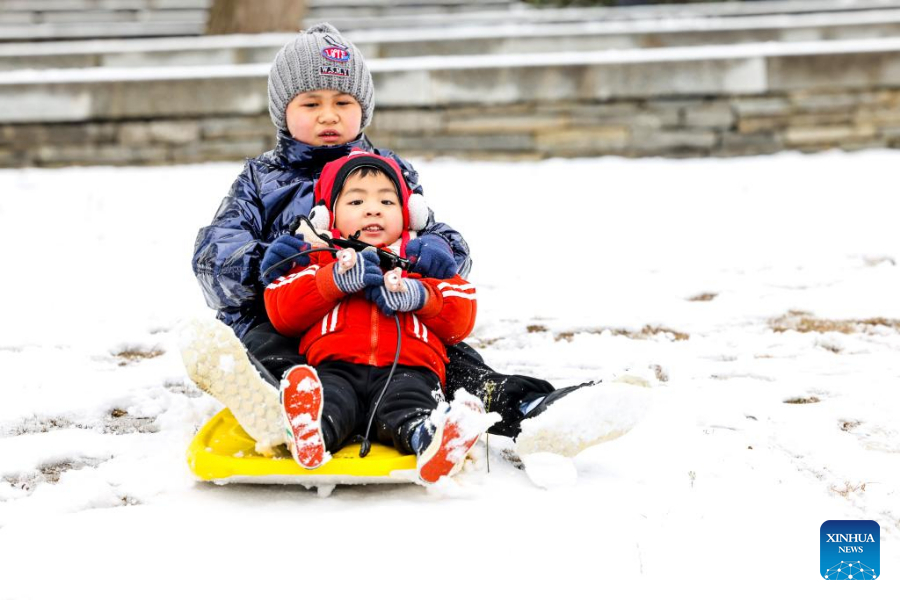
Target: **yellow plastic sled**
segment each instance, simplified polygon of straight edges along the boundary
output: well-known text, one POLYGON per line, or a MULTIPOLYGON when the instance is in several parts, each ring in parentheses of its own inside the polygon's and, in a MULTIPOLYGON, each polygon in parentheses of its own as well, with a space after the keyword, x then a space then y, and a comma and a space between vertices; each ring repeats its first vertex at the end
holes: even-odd
POLYGON ((195 436, 187 451, 188 464, 192 472, 201 480, 219 483, 298 484, 308 487, 325 487, 340 484, 408 483, 417 481, 415 455, 402 455, 395 448, 373 443, 370 453, 364 458, 359 457, 359 444, 349 445, 333 455, 332 459, 317 469, 307 470, 298 465, 284 447, 279 448, 281 453, 273 457, 265 457, 255 451, 255 442, 243 429, 227 408, 215 415, 195 436))

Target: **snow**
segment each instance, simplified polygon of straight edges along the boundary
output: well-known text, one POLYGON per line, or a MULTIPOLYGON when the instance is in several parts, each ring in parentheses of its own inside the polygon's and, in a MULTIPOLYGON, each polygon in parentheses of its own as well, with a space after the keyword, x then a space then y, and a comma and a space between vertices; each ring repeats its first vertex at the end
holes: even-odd
POLYGON ((550 451, 562 456, 574 456, 589 447, 624 435, 641 421, 653 403, 654 395, 648 388, 647 381, 626 373, 607 385, 590 386, 573 391, 565 401, 551 405, 540 418, 523 422, 522 433, 516 438, 516 450, 520 455, 550 451), (561 430, 565 435, 558 435, 561 430))
POLYGON ((577 469, 570 458, 555 453, 542 451, 524 455, 522 459, 525 471, 530 480, 539 487, 547 489, 575 485, 578 474, 577 469))
POLYGON ((472 247, 480 315, 471 342, 496 369, 547 378, 559 386, 602 379, 591 391, 598 411, 636 410, 629 433, 569 457, 516 453, 515 443, 495 435, 478 443, 460 475, 438 486, 340 486, 317 493, 300 487, 211 485, 194 482, 184 462, 188 441, 220 405, 192 385, 181 362, 176 331, 181 321, 209 315, 189 266, 197 228, 207 224, 242 165, 0 171, 0 240, 5 258, 0 349, 0 560, 3 576, 0 598, 192 596, 301 593, 396 591, 398 584, 433 590, 435 595, 563 596, 670 590, 673 582, 700 596, 781 590, 830 597, 847 594, 819 576, 819 528, 825 520, 874 519, 881 525, 881 578, 866 584, 872 597, 897 597, 900 531, 900 276, 895 180, 898 152, 869 151, 722 160, 586 159, 514 164, 416 160, 430 205, 440 218, 463 231, 472 247))
POLYGON ((297 391, 302 393, 312 391, 321 387, 319 381, 311 378, 305 378, 298 383, 296 387, 297 391))
POLYGON ((461 388, 454 392, 452 403, 440 402, 430 415, 429 419, 434 427, 438 430, 450 423, 455 424, 458 432, 456 439, 450 439, 447 446, 450 450, 447 455, 450 462, 457 464, 466 457, 467 445, 472 443, 493 425, 501 420, 501 416, 496 412, 485 412, 482 401, 461 388))

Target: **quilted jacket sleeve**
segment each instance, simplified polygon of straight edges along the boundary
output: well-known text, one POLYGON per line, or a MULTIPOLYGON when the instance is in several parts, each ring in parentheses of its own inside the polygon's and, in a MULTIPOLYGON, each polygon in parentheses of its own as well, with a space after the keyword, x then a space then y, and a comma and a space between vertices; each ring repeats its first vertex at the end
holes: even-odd
POLYGON ((423 323, 447 345, 453 345, 467 337, 474 328, 477 310, 475 286, 458 275, 450 279, 444 280, 425 278, 419 280, 428 288, 429 298, 424 307, 416 313, 423 323))
POLYGON ((259 265, 265 244, 261 241, 262 233, 263 211, 252 169, 249 160, 221 204, 211 224, 200 229, 196 238, 192 263, 193 271, 199 282, 208 306, 217 310, 223 310, 246 306, 252 303, 260 287, 258 280, 259 265))

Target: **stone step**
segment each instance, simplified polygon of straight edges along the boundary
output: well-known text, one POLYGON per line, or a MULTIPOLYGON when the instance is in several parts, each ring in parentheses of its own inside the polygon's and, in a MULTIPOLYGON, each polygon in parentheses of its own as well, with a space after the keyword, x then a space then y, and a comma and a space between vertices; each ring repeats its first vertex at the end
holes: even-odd
POLYGON ((313 2, 309 3, 307 21, 341 19, 379 18, 396 16, 413 17, 422 16, 431 17, 435 15, 452 16, 464 13, 482 11, 507 11, 511 9, 529 8, 525 3, 515 0, 404 0, 396 2, 389 0, 379 0, 367 2, 359 0, 334 0, 336 1, 313 2))
POLYGON ((58 11, 43 13, 0 13, 0 23, 24 23, 29 25, 50 24, 76 24, 80 23, 89 24, 117 24, 123 22, 180 22, 189 21, 206 22, 207 12, 202 10, 118 10, 114 11, 100 10, 66 11, 58 11), (23 20, 26 15, 30 20, 23 20))
MULTIPOLYGON (((432 57, 427 59, 373 59, 371 65, 378 93, 376 116, 367 132, 380 147, 389 147, 405 156, 458 156, 470 159, 533 159, 614 154, 624 156, 738 156, 792 150, 809 151, 900 146, 900 40, 878 40, 729 46, 532 55, 432 57)), ((238 161, 271 149, 275 137, 267 109, 266 78, 269 65, 171 67, 164 69, 111 68, 0 72, 0 167, 182 163, 216 160, 238 161)))
POLYGON ((330 7, 353 8, 367 9, 372 8, 396 8, 402 10, 407 7, 431 6, 440 7, 444 6, 475 7, 489 5, 527 5, 520 0, 307 0, 307 7, 311 9, 318 9, 330 7))
POLYGON ((0 44, 0 70, 18 69, 73 68, 98 67, 151 67, 269 63, 282 45, 293 38, 295 34, 273 33, 263 34, 216 36, 169 37, 142 39, 79 40, 63 42, 17 43, 0 44))
POLYGON ((205 29, 205 16, 203 21, 193 20, 181 22, 177 21, 103 22, 83 23, 49 23, 33 24, 26 26, 0 25, 0 41, 51 40, 107 38, 177 36, 202 35, 205 29))
POLYGON ((203 32, 212 0, 0 0, 0 41, 97 38, 196 35, 203 32))
MULTIPOLYGON (((541 103, 567 101, 607 101, 620 99, 781 93, 799 90, 811 91, 900 87, 900 39, 786 44, 752 44, 732 46, 532 55, 438 57, 370 60, 380 107, 403 108, 462 105, 489 106, 517 103, 541 103)), ((230 66, 173 67, 152 69, 110 68, 0 72, 0 123, 65 122, 134 118, 149 119, 201 114, 212 116, 226 114, 249 115, 264 114, 267 109, 266 81, 269 68, 267 64, 230 66), (213 99, 217 101, 198 103, 198 99, 213 99)))
MULTIPOLYGON (((454 29, 421 29, 399 35, 395 30, 357 31, 349 35, 368 59, 450 55, 585 52, 613 49, 714 45, 761 42, 788 42, 898 37, 900 33, 900 8, 846 13, 821 13, 805 15, 775 15, 674 21, 624 21, 536 25, 532 24, 454 29)), ((273 34, 147 39, 132 39, 6 44, 0 44, 0 70, 28 68, 137 67, 269 63, 283 44, 292 38, 293 34, 273 34)))
POLYGON ((153 10, 176 9, 207 9, 212 5, 212 0, 0 0, 0 12, 43 12, 93 10, 153 10))
MULTIPOLYGON (((496 25, 530 23, 573 23, 593 21, 700 19, 715 17, 727 17, 804 14, 827 12, 841 13, 888 8, 900 8, 900 0, 765 0, 750 2, 712 2, 689 4, 668 4, 615 7, 567 8, 540 8, 524 4, 514 5, 505 10, 484 10, 461 12, 452 17, 452 26, 473 25, 496 25)), ((407 15, 396 13, 370 17, 358 15, 348 16, 317 9, 316 13, 305 20, 306 26, 325 19, 342 30, 363 29, 435 27, 448 25, 446 14, 439 13, 407 15)))

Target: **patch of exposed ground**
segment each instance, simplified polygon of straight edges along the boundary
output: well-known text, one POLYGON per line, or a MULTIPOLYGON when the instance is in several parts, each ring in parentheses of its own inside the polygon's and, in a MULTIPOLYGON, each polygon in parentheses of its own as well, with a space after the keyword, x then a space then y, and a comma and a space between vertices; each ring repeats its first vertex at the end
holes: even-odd
POLYGON ((857 484, 853 484, 849 482, 845 482, 843 488, 839 488, 834 486, 829 487, 831 491, 847 499, 850 493, 865 492, 866 488, 866 483, 864 482, 857 484))
POLYGON ((608 329, 577 331, 570 331, 558 333, 555 339, 558 341, 563 340, 570 341, 576 333, 601 334, 605 331, 610 331, 613 335, 626 337, 630 339, 641 340, 649 339, 657 336, 661 334, 673 341, 684 341, 690 338, 689 334, 666 328, 646 325, 639 331, 635 331, 624 329, 608 329))
POLYGON ((717 293, 708 292, 704 292, 688 298, 688 301, 693 302, 708 302, 712 300, 717 297, 717 293))
POLYGON ((476 349, 483 349, 491 346, 501 340, 503 338, 488 338, 482 339, 472 338, 465 341, 473 348, 476 349))
POLYGON ((0 437, 15 437, 15 436, 41 433, 46 433, 53 430, 75 428, 88 429, 89 427, 75 422, 65 417, 29 417, 17 423, 9 425, 4 425, 0 430, 0 437))
POLYGON ((137 417, 129 415, 124 409, 113 409, 109 414, 104 417, 102 429, 103 433, 119 435, 123 434, 138 433, 155 433, 159 431, 159 427, 156 422, 155 417, 137 417))
POLYGON ((639 332, 634 332, 626 330, 613 330, 614 335, 623 335, 632 339, 647 339, 661 334, 672 339, 674 341, 685 341, 691 338, 689 334, 666 328, 647 325, 639 332))
POLYGON ((58 483, 62 474, 68 471, 86 468, 94 468, 106 461, 102 459, 82 457, 65 461, 50 463, 40 466, 38 470, 26 473, 5 476, 4 480, 12 486, 31 494, 38 485, 58 483))
POLYGON ((46 433, 51 431, 71 428, 89 430, 98 430, 105 434, 154 433, 160 430, 154 417, 135 417, 130 415, 123 409, 115 408, 103 417, 102 421, 93 423, 81 421, 75 421, 66 417, 50 417, 40 416, 30 417, 13 424, 0 427, 0 438, 42 433, 46 433))
POLYGON ((657 364, 649 365, 653 370, 656 377, 658 381, 662 382, 664 383, 669 381, 668 376, 665 370, 661 365, 657 364))
POLYGON ((171 392, 183 395, 189 398, 199 398, 204 394, 195 385, 187 383, 183 381, 171 380, 173 381, 167 381, 163 384, 165 388, 171 392))
POLYGON ((771 329, 778 333, 790 331, 796 331, 802 333, 817 332, 821 333, 832 332, 837 332, 845 334, 861 333, 874 334, 878 328, 887 327, 900 332, 900 320, 886 319, 881 317, 860 320, 820 319, 805 311, 790 311, 786 314, 769 321, 771 329))
POLYGON ((158 349, 150 349, 150 350, 135 348, 128 348, 112 355, 118 360, 117 364, 120 366, 125 366, 139 362, 144 360, 156 358, 163 355, 165 351, 158 349))
POLYGON ((520 457, 514 450, 508 448, 502 450, 501 454, 505 460, 506 460, 516 468, 520 470, 524 470, 525 468, 524 464, 520 457))
MULTIPOLYGON (((646 325, 639 332, 621 328, 617 329, 599 328, 582 330, 562 331, 555 334, 555 341, 571 341, 576 334, 584 334, 599 335, 607 331, 611 332, 614 335, 627 337, 633 339, 648 339, 656 336, 662 334, 676 341, 684 341, 690 338, 689 334, 680 332, 666 328, 646 325)), ((527 333, 545 333, 550 331, 546 326, 539 324, 531 324, 526 327, 527 333)))
POLYGON ((798 405, 818 403, 822 401, 817 397, 815 396, 810 396, 808 397, 798 397, 789 399, 784 401, 784 403, 789 404, 798 405))

